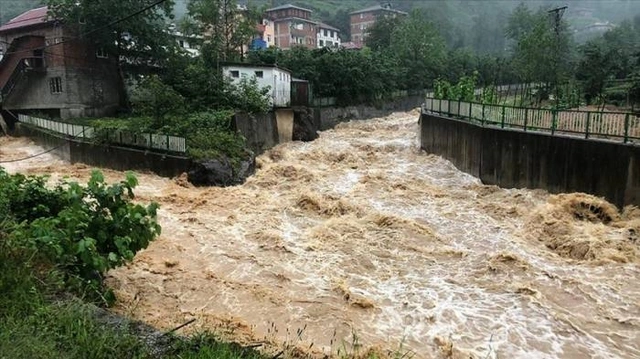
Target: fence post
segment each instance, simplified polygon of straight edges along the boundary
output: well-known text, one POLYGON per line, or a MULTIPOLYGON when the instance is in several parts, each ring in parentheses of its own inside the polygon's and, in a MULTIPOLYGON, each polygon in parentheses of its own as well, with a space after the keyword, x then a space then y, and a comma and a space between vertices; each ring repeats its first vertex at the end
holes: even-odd
POLYGON ((166 135, 166 149, 168 152, 170 148, 169 143, 169 135, 166 135))
POLYGON ((628 142, 629 124, 630 126, 629 122, 630 118, 629 119, 629 114, 628 112, 625 116, 624 129, 624 143, 626 143, 628 142))
POLYGON ((472 111, 473 103, 471 102, 467 103, 469 104, 469 118, 470 120, 474 119, 472 117, 472 111))
POLYGON ((458 100, 458 109, 457 114, 458 118, 463 118, 463 117, 460 112, 461 104, 461 100, 458 100))
POLYGON ((588 139, 589 137, 590 122, 591 112, 587 112, 586 126, 585 131, 585 138, 588 139))
POLYGON ((506 111, 505 107, 503 104, 502 109, 501 124, 501 128, 504 128, 505 123, 505 119, 506 111))
POLYGON ((440 97, 439 101, 438 112, 440 114, 442 114, 442 108, 441 103, 442 105, 442 100, 440 97))
POLYGON ((153 134, 149 133, 149 142, 147 148, 153 148, 152 135, 153 134))
POLYGON ((485 104, 483 101, 482 106, 481 123, 484 128, 485 120, 485 104))
POLYGON ((524 123, 524 129, 525 133, 527 131, 528 117, 528 108, 523 109, 525 110, 524 123))
POLYGON ((552 110, 552 119, 551 132, 552 136, 555 132, 556 125, 557 119, 557 112, 556 110, 552 110))

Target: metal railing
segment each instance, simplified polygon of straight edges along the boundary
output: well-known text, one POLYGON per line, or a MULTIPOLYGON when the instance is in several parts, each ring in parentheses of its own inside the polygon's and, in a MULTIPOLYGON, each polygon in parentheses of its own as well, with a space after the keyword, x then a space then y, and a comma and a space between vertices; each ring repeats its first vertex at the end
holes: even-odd
POLYGON ((640 142, 640 117, 636 114, 621 112, 606 112, 571 110, 559 110, 484 104, 475 102, 453 101, 430 98, 426 98, 422 110, 466 120, 484 126, 495 126, 503 128, 516 128, 525 131, 534 131, 573 135, 589 138, 607 139, 628 142, 640 142))
MULTIPOLYGON (((186 153, 186 139, 182 137, 159 134, 143 133, 134 133, 127 131, 112 131, 107 133, 106 140, 111 144, 160 150, 182 153, 186 153)), ((93 139, 96 135, 96 128, 91 126, 87 126, 64 122, 51 120, 20 114, 17 121, 36 127, 75 138, 80 139, 93 139)))

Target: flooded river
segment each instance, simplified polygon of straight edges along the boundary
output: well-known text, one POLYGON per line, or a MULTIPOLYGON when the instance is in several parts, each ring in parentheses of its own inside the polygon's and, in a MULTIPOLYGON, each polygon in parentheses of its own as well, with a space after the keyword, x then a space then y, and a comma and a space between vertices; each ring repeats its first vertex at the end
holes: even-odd
MULTIPOLYGON (((263 347, 275 352, 284 346, 291 353, 363 355, 373 350, 381 355, 412 352, 415 358, 640 358, 640 211, 629 207, 621 212, 602 200, 583 194, 550 195, 542 190, 514 190, 482 185, 479 180, 457 170, 449 161, 419 151, 417 111, 377 119, 344 123, 309 143, 290 143, 279 146, 258 158, 259 171, 242 186, 227 188, 192 188, 183 178, 171 179, 139 173, 138 201, 159 201, 163 235, 138 255, 132 264, 110 272, 109 284, 113 286, 120 301, 115 311, 167 330, 193 318, 198 320, 185 331, 208 329, 243 343, 264 343, 263 347)), ((8 171, 87 179, 91 169, 84 165, 70 165, 48 154, 30 160, 5 165, 8 171)), ((22 157, 42 150, 25 139, 0 139, 0 161, 22 157)), ((109 180, 123 179, 123 173, 104 170, 109 180)))

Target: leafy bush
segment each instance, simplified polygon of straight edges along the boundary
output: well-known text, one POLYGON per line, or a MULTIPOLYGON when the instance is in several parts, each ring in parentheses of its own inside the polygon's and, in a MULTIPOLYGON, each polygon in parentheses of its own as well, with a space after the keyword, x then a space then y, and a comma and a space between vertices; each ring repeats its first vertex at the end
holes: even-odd
POLYGON ((143 79, 133 91, 131 100, 133 108, 136 114, 153 119, 153 127, 159 128, 165 125, 166 117, 170 114, 178 114, 184 112, 185 98, 170 86, 166 84, 156 75, 152 75, 143 79))
POLYGON ((181 131, 188 132, 187 141, 188 155, 195 159, 218 158, 223 155, 226 155, 234 165, 238 165, 242 159, 246 158, 246 139, 233 129, 231 124, 232 112, 224 111, 220 112, 210 112, 198 113, 188 116, 182 124, 181 131), (191 128, 200 130, 191 132, 191 128))
POLYGON ((12 247, 32 252, 34 256, 60 269, 65 275, 65 283, 75 290, 103 296, 101 277, 106 271, 132 260, 136 252, 146 247, 162 231, 156 220, 158 204, 152 203, 146 207, 130 202, 134 197, 133 190, 138 184, 137 179, 129 172, 125 180, 113 185, 106 184, 103 175, 98 171, 94 171, 86 187, 74 182, 63 182, 50 189, 46 187, 47 177, 26 177, 22 175, 9 175, 0 168, 0 203, 4 217, 0 219, 10 233, 5 240, 12 247))

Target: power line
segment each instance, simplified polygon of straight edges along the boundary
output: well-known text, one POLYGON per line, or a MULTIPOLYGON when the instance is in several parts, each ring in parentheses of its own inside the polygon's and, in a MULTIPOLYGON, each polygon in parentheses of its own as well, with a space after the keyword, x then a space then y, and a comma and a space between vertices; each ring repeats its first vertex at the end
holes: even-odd
POLYGON ((50 47, 56 46, 75 40, 80 39, 88 35, 105 29, 130 19, 165 2, 168 0, 159 0, 135 12, 120 19, 111 22, 105 25, 81 34, 78 36, 60 40, 60 42, 38 47, 29 49, 18 50, 18 51, 7 52, 5 56, 18 53, 31 52, 37 50, 43 50, 50 47))
MULTIPOLYGON (((4 161, 0 161, 0 164, 13 163, 25 161, 51 152, 56 150, 66 145, 67 145, 67 143, 63 143, 63 144, 54 147, 48 150, 32 155, 23 158, 11 160, 4 161)), ((86 130, 86 128, 79 134, 71 137, 71 139, 75 139, 83 135, 86 130)))

